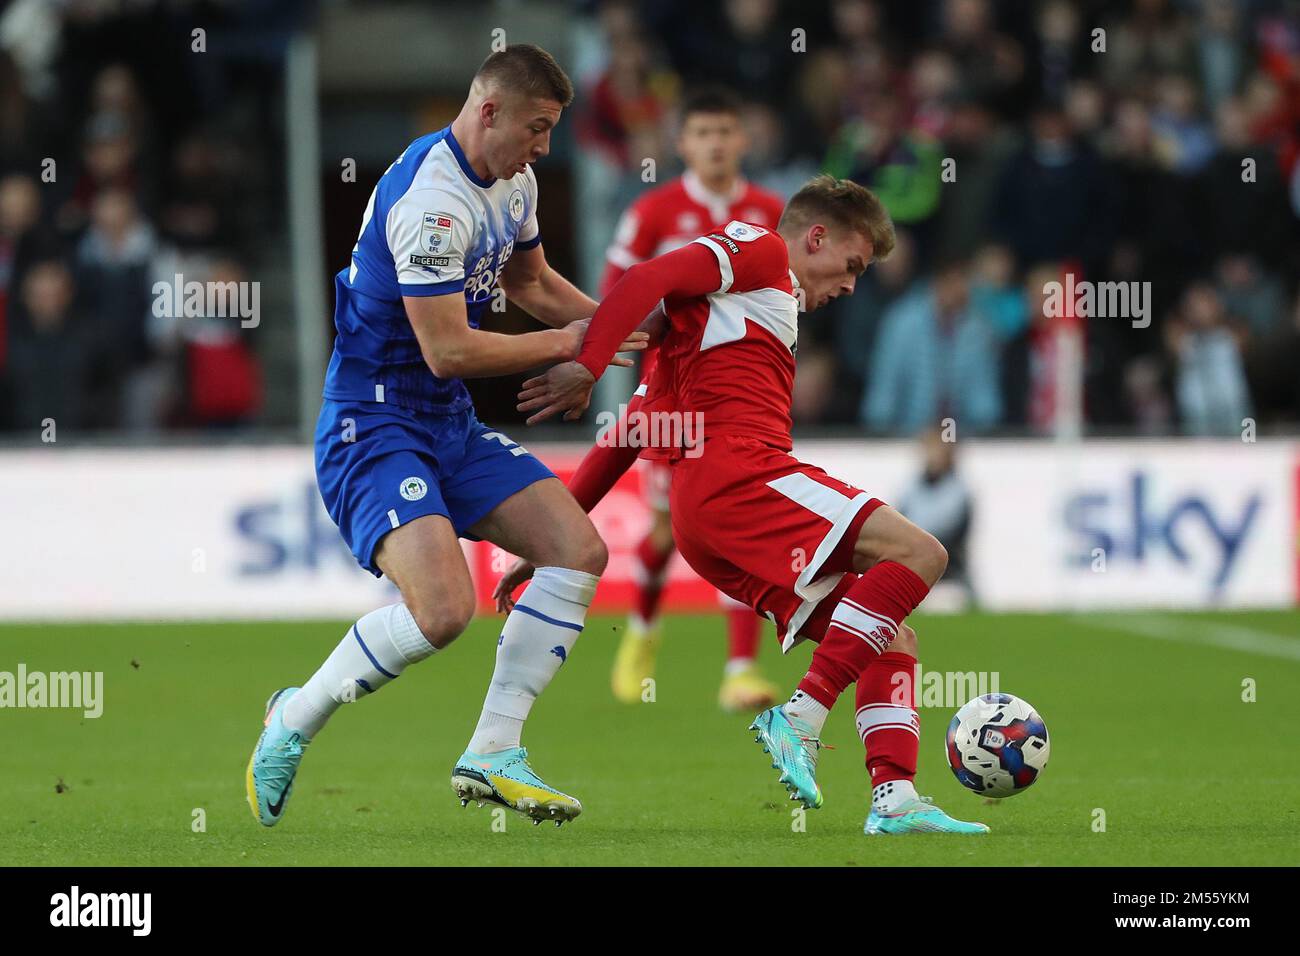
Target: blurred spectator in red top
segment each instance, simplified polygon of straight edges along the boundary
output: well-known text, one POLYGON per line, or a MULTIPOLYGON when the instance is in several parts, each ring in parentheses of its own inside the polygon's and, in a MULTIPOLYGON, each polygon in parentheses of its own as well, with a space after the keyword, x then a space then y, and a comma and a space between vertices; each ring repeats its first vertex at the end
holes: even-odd
POLYGON ((601 18, 608 40, 608 64, 586 97, 586 105, 578 119, 578 139, 587 146, 601 151, 611 163, 625 170, 637 166, 643 158, 660 156, 666 144, 662 129, 668 105, 676 94, 676 79, 657 65, 650 44, 642 32, 631 7, 624 4, 611 4, 601 9, 601 18))

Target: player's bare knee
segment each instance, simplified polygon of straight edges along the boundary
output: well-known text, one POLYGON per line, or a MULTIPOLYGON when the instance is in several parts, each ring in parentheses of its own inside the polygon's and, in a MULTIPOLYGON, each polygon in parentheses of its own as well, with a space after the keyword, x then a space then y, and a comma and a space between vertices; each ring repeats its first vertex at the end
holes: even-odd
POLYGON ((597 533, 593 531, 576 559, 574 568, 598 576, 603 573, 607 565, 609 556, 607 546, 597 533))
POLYGON ((948 564, 948 552, 939 540, 927 532, 917 529, 917 533, 909 544, 908 551, 908 559, 904 562, 929 585, 933 586, 942 576, 948 564))
POLYGON ((936 582, 942 577, 948 567, 949 556, 945 546, 936 538, 927 534, 928 544, 934 569, 934 578, 936 582))
POLYGON ((586 533, 576 537, 569 548, 563 566, 599 576, 604 571, 608 561, 608 548, 593 527, 589 525, 586 533))
POLYGON ((906 654, 913 657, 917 657, 918 645, 915 631, 905 623, 900 625, 897 633, 890 645, 890 651, 906 654))
POLYGON ((557 567, 589 573, 598 576, 603 573, 608 561, 608 551, 604 542, 591 524, 586 522, 570 529, 566 535, 554 537, 538 546, 530 557, 536 567, 557 567))
POLYGON ((466 630, 474 612, 473 594, 466 596, 447 597, 439 601, 417 602, 412 606, 408 601, 408 606, 420 631, 434 648, 441 649, 447 646, 466 630))

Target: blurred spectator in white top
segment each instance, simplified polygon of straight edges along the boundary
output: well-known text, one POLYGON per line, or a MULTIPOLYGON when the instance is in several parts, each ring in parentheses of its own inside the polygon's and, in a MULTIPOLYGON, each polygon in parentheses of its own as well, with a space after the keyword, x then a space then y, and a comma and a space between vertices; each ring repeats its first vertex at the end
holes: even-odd
POLYGON ((1243 419, 1252 415, 1238 335, 1229 325, 1223 303, 1212 284, 1198 280, 1184 294, 1178 316, 1168 324, 1167 338, 1177 366, 1175 388, 1183 431, 1192 435, 1237 435, 1241 433, 1243 419))

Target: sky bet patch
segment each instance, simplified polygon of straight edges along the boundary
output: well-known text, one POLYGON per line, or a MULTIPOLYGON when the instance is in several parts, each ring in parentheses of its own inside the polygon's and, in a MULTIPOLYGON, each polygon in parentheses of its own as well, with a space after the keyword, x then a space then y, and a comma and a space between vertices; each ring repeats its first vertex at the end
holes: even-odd
POLYGON ((450 217, 440 213, 425 212, 423 216, 421 238, 421 246, 427 253, 436 254, 445 251, 450 243, 452 227, 452 221, 450 217))

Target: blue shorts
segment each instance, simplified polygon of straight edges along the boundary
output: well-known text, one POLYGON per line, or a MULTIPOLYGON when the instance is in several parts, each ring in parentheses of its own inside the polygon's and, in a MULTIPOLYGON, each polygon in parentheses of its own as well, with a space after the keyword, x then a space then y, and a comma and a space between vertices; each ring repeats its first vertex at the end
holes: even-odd
POLYGON ((553 472, 511 439, 482 425, 471 408, 450 415, 423 413, 388 404, 324 400, 315 433, 315 460, 318 485, 327 510, 360 565, 378 577, 382 572, 372 563, 378 543, 390 531, 421 516, 440 515, 448 519, 460 537, 474 538, 466 531, 510 496, 539 480, 553 476, 553 472))

